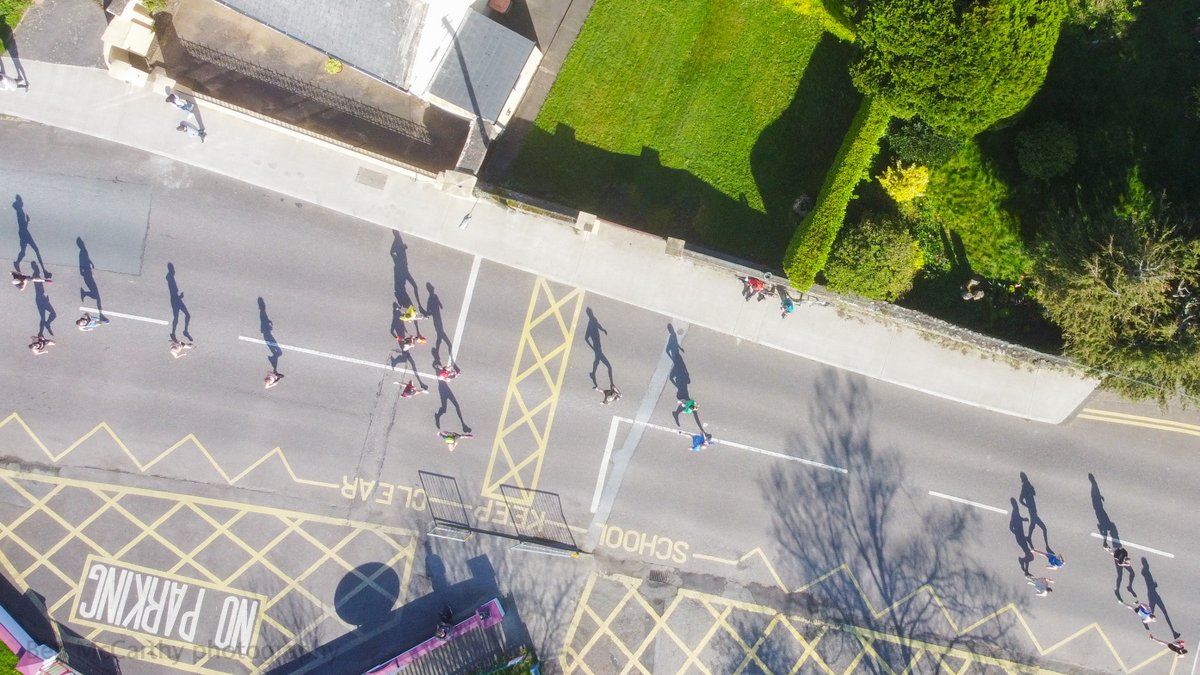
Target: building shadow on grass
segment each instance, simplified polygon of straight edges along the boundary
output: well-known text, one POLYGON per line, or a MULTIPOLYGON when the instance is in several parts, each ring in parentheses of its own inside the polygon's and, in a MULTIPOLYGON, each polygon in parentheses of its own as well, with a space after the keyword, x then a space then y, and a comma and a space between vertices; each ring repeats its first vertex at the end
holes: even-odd
POLYGON ((902 672, 925 656, 921 641, 1009 658, 1021 658, 1012 615, 1004 614, 960 635, 960 631, 1007 605, 1027 606, 1028 597, 1014 595, 1012 581, 998 578, 973 555, 978 538, 987 531, 979 516, 965 507, 922 501, 917 490, 905 485, 905 462, 871 431, 871 402, 858 379, 831 371, 816 380, 805 417, 813 422, 813 435, 792 443, 813 459, 848 470, 845 474, 796 465, 763 478, 768 501, 777 505, 773 533, 782 552, 780 575, 797 587, 825 577, 804 592, 814 618, 830 626, 842 626, 847 638, 822 642, 821 657, 827 663, 850 663, 869 643, 872 656, 862 664, 867 672, 902 672))
POLYGON ((659 149, 645 146, 637 155, 609 151, 577 138, 574 128, 562 122, 551 132, 537 126, 517 130, 526 134, 519 158, 503 176, 504 162, 496 162, 488 168, 488 177, 524 194, 596 214, 601 218, 661 236, 680 238, 697 247, 776 267, 800 219, 793 217, 792 204, 801 193, 815 197, 860 100, 844 71, 852 53, 849 47, 825 36, 816 46, 790 105, 760 133, 749 159, 751 172, 766 211, 756 206, 758 195, 728 194, 688 170, 664 166, 659 149))

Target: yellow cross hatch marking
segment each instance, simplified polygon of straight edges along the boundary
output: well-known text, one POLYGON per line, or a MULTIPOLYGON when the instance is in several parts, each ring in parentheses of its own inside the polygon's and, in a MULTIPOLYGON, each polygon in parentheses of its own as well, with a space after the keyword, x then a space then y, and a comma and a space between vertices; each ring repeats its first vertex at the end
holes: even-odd
MULTIPOLYGON (((685 658, 677 673, 709 672, 717 664, 704 662, 705 649, 734 646, 742 653, 732 655, 730 672, 838 673, 822 655, 823 642, 830 635, 846 634, 859 649, 847 663, 844 641, 831 643, 826 649, 846 675, 868 668, 888 673, 943 672, 958 675, 971 672, 1052 673, 1046 668, 853 625, 836 625, 810 618, 785 615, 774 608, 681 588, 667 604, 657 607, 640 595, 641 579, 619 575, 592 574, 586 582, 565 638, 558 664, 567 675, 613 671, 650 673, 640 660, 646 653, 657 653, 656 641, 662 636, 683 652, 685 658), (911 655, 908 663, 898 670, 879 653, 883 644, 905 648, 911 655), (771 639, 776 647, 772 654, 776 659, 800 653, 793 664, 776 671, 760 654, 771 639), (678 616, 692 623, 695 644, 687 644, 670 624, 678 616), (695 607, 704 609, 711 623, 697 634, 695 607), (794 652, 780 646, 779 640, 793 640, 794 652), (603 617, 592 605, 594 598, 599 606, 609 608, 603 617), (753 616, 767 619, 765 628, 753 628, 763 624, 753 616), (583 625, 585 616, 595 625, 583 625), (813 637, 806 639, 802 627, 813 637), (629 608, 641 608, 641 615, 629 608)), ((1010 604, 963 629, 950 621, 956 636, 963 636, 987 622, 1009 614, 1014 616, 1042 657, 1079 638, 1096 634, 1105 643, 1119 671, 1131 674, 1171 656, 1164 651, 1136 664, 1126 664, 1097 624, 1091 624, 1049 646, 1041 646, 1016 607, 1010 604)), ((950 615, 943 603, 931 589, 924 587, 885 609, 875 610, 864 595, 863 599, 875 617, 903 609, 903 604, 926 592, 949 622, 950 615)), ((820 578, 827 579, 833 574, 848 574, 860 595, 863 589, 844 565, 820 578)), ((802 586, 809 589, 821 580, 802 586)), ((657 671, 665 667, 660 660, 657 671)))
MULTIPOLYGON (((576 287, 557 299, 547 280, 538 276, 535 282, 512 369, 482 490, 483 497, 501 500, 505 498, 499 487, 508 484, 527 490, 535 489, 538 484, 576 329, 583 304, 584 292, 576 287), (554 344, 539 345, 534 331, 545 323, 552 328, 549 332, 554 344), (541 384, 547 389, 542 400, 526 401, 529 395, 542 396, 541 384), (545 417, 539 428, 538 417, 544 413, 545 417), (526 384, 526 392, 521 391, 522 384, 526 384)), ((523 491, 520 497, 508 496, 508 500, 527 506, 532 503, 534 494, 523 491)))
MULTIPOLYGON (((198 673, 237 672, 260 673, 288 654, 319 624, 338 617, 331 598, 323 599, 304 584, 315 575, 350 577, 354 583, 353 594, 370 588, 382 592, 378 576, 391 569, 399 573, 401 590, 409 585, 417 535, 407 530, 371 523, 171 492, 0 469, 0 489, 6 488, 12 498, 0 507, 0 513, 21 509, 0 525, 0 562, 22 591, 36 581, 42 594, 50 596, 49 615, 69 624, 73 618, 64 615, 80 598, 79 571, 87 554, 153 570, 155 575, 185 579, 184 570, 196 570, 194 579, 239 593, 263 597, 260 607, 261 624, 282 636, 274 653, 251 656, 209 653, 170 663, 174 669, 198 673), (118 517, 132 535, 123 545, 108 545, 86 531, 104 516, 118 517), (366 546, 363 555, 383 564, 375 573, 363 574, 347 554, 353 544, 366 546), (185 513, 207 526, 204 531, 170 529, 171 519, 185 513), (222 545, 216 557, 232 571, 218 572, 203 564, 201 555, 215 545, 222 545), (297 543, 313 549, 313 560, 287 570, 297 543), (85 513, 58 510, 57 504, 79 504, 86 498, 97 503, 85 513), (140 560, 139 546, 145 542, 155 543, 157 560, 140 560), (18 570, 7 551, 26 553, 33 562, 18 570), (64 588, 47 588, 44 578, 30 579, 41 570, 48 571, 64 588), (250 542, 236 534, 241 531, 267 535, 267 542, 250 542), (324 542, 309 529, 318 527, 333 535, 324 542), (45 517, 62 529, 52 531, 39 524, 45 517), (153 518, 137 513, 141 505, 152 506, 153 518), (306 617, 297 626, 292 615, 306 617), (162 555, 172 558, 164 565, 162 555)), ((114 649, 116 654, 161 663, 166 656, 154 653, 154 645, 170 640, 89 623, 86 639, 114 649)))

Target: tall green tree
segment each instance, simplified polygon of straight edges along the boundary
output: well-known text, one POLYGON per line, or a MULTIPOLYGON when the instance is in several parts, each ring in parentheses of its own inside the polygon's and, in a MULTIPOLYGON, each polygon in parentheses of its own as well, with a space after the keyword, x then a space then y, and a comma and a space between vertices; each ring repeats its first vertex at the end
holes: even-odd
POLYGON ((917 114, 938 132, 965 140, 1023 109, 1043 83, 1068 6, 1064 0, 862 0, 857 19, 860 57, 852 67, 853 82, 865 94, 882 98, 896 116, 906 118, 917 114))
POLYGON ((1162 403, 1178 395, 1200 396, 1200 242, 1180 236, 1170 220, 1168 208, 1136 193, 1112 218, 1098 221, 1075 211, 1058 218, 1049 240, 1041 250, 1037 273, 1041 288, 1038 296, 1056 324, 1062 328, 1068 354, 1082 363, 1106 371, 1106 385, 1134 398, 1156 398, 1162 403))

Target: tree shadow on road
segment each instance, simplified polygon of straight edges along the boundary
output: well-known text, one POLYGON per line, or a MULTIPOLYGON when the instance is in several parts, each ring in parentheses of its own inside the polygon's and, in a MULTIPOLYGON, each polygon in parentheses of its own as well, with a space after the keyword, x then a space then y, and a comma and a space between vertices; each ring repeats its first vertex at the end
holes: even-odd
POLYGON ((871 672, 902 672, 924 649, 914 640, 991 652, 998 649, 1019 654, 1006 621, 991 620, 960 636, 960 631, 1009 603, 1026 604, 1027 598, 1016 598, 970 553, 982 529, 979 516, 963 507, 926 503, 923 494, 905 485, 905 461, 871 432, 871 402, 858 379, 831 371, 815 381, 807 416, 814 429, 812 437, 794 441, 807 457, 848 470, 845 474, 799 466, 774 473, 766 481, 766 497, 776 508, 773 531, 786 556, 779 572, 791 583, 813 583, 806 592, 812 596, 818 618, 842 627, 856 639, 834 641, 821 652, 826 662, 848 663, 862 650, 869 656, 861 665, 871 672))

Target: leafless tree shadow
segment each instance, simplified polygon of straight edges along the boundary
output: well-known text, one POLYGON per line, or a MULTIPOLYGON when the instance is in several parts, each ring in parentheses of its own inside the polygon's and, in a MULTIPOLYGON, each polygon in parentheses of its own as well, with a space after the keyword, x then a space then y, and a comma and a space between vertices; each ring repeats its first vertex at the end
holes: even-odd
POLYGON ((942 504, 926 504, 905 485, 905 461, 871 433, 871 403, 859 380, 832 371, 815 381, 807 416, 815 429, 815 438, 794 439, 793 444, 824 463, 848 469, 847 474, 796 467, 774 472, 764 480, 768 497, 776 507, 773 530, 779 546, 789 555, 780 566, 783 578, 807 584, 829 575, 808 589, 818 619, 843 627, 853 639, 822 639, 824 660, 848 664, 868 641, 877 657, 865 659, 861 666, 872 672, 903 672, 921 649, 909 640, 922 640, 979 651, 1018 651, 1006 636, 1007 622, 990 621, 962 636, 960 630, 1014 600, 971 554, 971 546, 983 529, 976 513, 942 504), (886 634, 888 639, 867 639, 868 630, 886 634))

